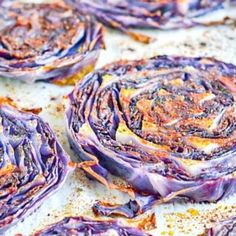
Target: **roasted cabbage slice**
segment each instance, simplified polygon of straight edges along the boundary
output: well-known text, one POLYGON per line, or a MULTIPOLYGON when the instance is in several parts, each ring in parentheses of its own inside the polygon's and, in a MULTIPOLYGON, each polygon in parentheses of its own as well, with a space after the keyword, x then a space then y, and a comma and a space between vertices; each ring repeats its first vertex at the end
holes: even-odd
POLYGON ((67 217, 61 221, 50 226, 45 229, 42 230, 35 233, 34 236, 49 236, 53 235, 57 236, 58 235, 69 236, 73 235, 74 236, 88 235, 95 236, 112 236, 110 235, 119 236, 150 236, 150 235, 144 232, 143 232, 136 228, 128 227, 124 226, 117 221, 106 221, 92 220, 87 218, 81 217, 67 217))
POLYGON ((22 80, 26 82, 44 81, 56 83, 61 85, 68 84, 72 84, 94 68, 100 50, 103 46, 103 42, 102 25, 93 23, 87 18, 77 13, 67 6, 61 3, 55 4, 42 4, 20 3, 19 1, 3 0, 0 4, 0 77, 4 77, 22 80))
POLYGON ((21 111, 12 106, 7 104, 0 99, 0 187, 0 234, 2 235, 6 229, 18 221, 22 219, 40 205, 43 200, 54 192, 61 186, 69 172, 73 169, 69 162, 69 158, 58 142, 56 136, 50 128, 48 124, 43 121, 39 116, 29 112, 21 111))
POLYGON ((139 61, 125 61, 117 62, 88 75, 75 88, 69 96, 69 104, 67 110, 67 118, 69 139, 73 148, 78 155, 81 167, 91 176, 112 188, 118 188, 136 198, 123 206, 99 203, 94 206, 95 212, 99 214, 120 214, 128 217, 132 217, 145 211, 155 204, 181 199, 197 202, 214 202, 227 197, 236 191, 236 179, 235 175, 236 167, 236 106, 235 102, 236 90, 236 69, 234 65, 208 58, 197 58, 162 56, 158 56, 153 58, 139 61), (111 183, 108 173, 122 178, 127 184, 120 186, 111 183))
POLYGON ((236 217, 232 217, 224 221, 220 222, 219 222, 214 226, 208 230, 207 231, 205 234, 202 235, 207 236, 235 236, 236 234, 236 217))
MULTIPOLYGON (((226 0, 190 0, 186 1, 178 0, 163 1, 157 0, 150 1, 144 0, 124 0, 122 1, 118 0, 114 1, 110 0, 64 0, 75 8, 80 12, 87 15, 93 15, 99 21, 106 25, 117 29, 126 33, 137 40, 147 43, 152 39, 149 37, 129 30, 132 28, 148 28, 165 29, 186 28, 198 25, 206 25, 220 23, 210 19, 198 20, 203 16, 221 8, 226 8, 227 2, 226 0)), ((222 24, 224 21, 222 18, 222 24)))

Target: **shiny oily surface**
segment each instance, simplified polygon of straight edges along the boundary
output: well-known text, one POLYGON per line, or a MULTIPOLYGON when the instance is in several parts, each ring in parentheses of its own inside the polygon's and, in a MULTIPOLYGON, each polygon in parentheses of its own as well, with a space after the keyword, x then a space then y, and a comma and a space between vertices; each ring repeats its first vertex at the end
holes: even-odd
POLYGON ((31 212, 49 195, 51 194, 61 186, 70 169, 69 165, 69 157, 64 151, 58 142, 54 134, 48 124, 44 123, 41 118, 29 112, 20 111, 15 108, 0 101, 0 188, 0 194, 1 198, 0 205, 0 234, 4 232, 7 228, 11 226, 31 212))
POLYGON ((75 12, 70 8, 62 3, 42 4, 37 4, 15 1, 3 0, 0 4, 0 37, 0 60, 1 64, 0 69, 0 75, 4 77, 22 80, 26 82, 34 82, 40 80, 62 84, 69 83, 73 83, 79 79, 79 75, 82 76, 92 70, 97 59, 99 50, 103 47, 102 30, 101 25, 89 22, 86 18, 75 12), (76 74, 76 77, 72 77, 76 74))
POLYGON ((95 205, 96 213, 104 215, 121 214, 131 218, 142 213, 154 204, 166 202, 181 198, 198 202, 205 201, 209 202, 218 201, 235 193, 236 150, 235 121, 236 67, 232 64, 228 64, 208 58, 196 58, 160 56, 149 59, 138 61, 121 61, 91 73, 77 85, 75 89, 69 96, 70 104, 67 109, 68 131, 71 144, 82 163, 81 167, 96 179, 109 186, 108 172, 120 177, 127 182, 127 186, 141 196, 137 196, 137 202, 131 201, 124 207, 110 207, 95 205))
MULTIPOLYGON (((117 60, 124 59, 134 60, 167 54, 171 55, 192 56, 210 56, 226 62, 236 64, 236 49, 235 45, 236 33, 234 26, 200 28, 199 27, 187 30, 179 30, 164 32, 153 30, 140 32, 150 35, 156 40, 147 45, 138 43, 123 35, 115 31, 107 31, 105 35, 106 50, 101 53, 98 63, 98 67, 100 67, 117 60)), ((127 195, 115 190, 111 190, 95 181, 88 180, 82 171, 77 170, 71 175, 67 179, 65 183, 59 191, 48 198, 36 211, 7 231, 7 236, 14 236, 18 233, 28 236, 45 227, 61 220, 66 217, 82 215, 92 218, 94 217, 91 207, 97 200, 117 203, 126 202, 130 199, 127 195)), ((162 204, 155 207, 152 211, 156 213, 157 223, 155 229, 150 231, 151 234, 165 236, 169 235, 180 236, 196 236, 204 232, 206 228, 214 226, 216 222, 221 221, 235 214, 236 199, 234 194, 232 197, 222 200, 217 203, 213 203, 207 204, 203 203, 199 204, 190 202, 185 204, 179 203, 162 204)), ((60 87, 54 85, 42 83, 36 83, 32 85, 25 84, 15 80, 0 79, 0 95, 12 97, 20 107, 33 108, 41 107, 43 111, 38 114, 50 124, 64 148, 71 157, 75 158, 74 153, 70 149, 66 135, 65 129, 66 125, 64 118, 64 101, 63 97, 71 92, 73 87, 70 86, 60 87)), ((126 226, 134 224, 121 218, 118 219, 126 222, 126 226)))

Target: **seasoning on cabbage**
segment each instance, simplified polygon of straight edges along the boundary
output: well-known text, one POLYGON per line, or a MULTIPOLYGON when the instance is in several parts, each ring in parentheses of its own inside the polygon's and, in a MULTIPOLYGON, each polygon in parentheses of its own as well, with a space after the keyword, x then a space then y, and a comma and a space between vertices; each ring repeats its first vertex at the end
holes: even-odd
POLYGON ((88 75, 75 88, 69 96, 69 104, 67 110, 68 133, 71 144, 81 162, 80 166, 91 176, 107 186, 125 191, 136 198, 125 205, 118 205, 99 202, 94 206, 94 211, 98 214, 108 215, 115 214, 123 215, 131 218, 149 209, 154 205, 181 199, 197 202, 216 202, 236 192, 236 179, 235 175, 236 165, 236 119, 235 115, 236 77, 236 69, 234 65, 208 58, 197 58, 162 56, 158 56, 147 60, 117 62, 88 75), (108 172, 123 179, 127 184, 119 186, 110 182, 108 172))
MULTIPOLYGON (((188 1, 184 1, 180 0, 176 1, 157 1, 135 0, 112 1, 110 0, 66 0, 66 2, 75 8, 81 13, 95 16, 97 20, 108 26, 115 28, 129 35, 135 39, 147 43, 152 39, 150 37, 128 30, 131 28, 146 28, 169 29, 179 28, 183 27, 186 28, 198 25, 204 25, 204 21, 198 21, 199 18, 211 12, 224 7, 225 0, 219 0, 213 1, 209 0, 205 1, 200 0, 188 1)), ((206 26, 210 23, 207 19, 206 26)))
POLYGON ((124 226, 117 221, 111 221, 113 220, 105 221, 101 221, 97 220, 97 221, 82 217, 68 217, 63 219, 63 220, 35 233, 34 236, 40 236, 63 235, 67 236, 72 235, 77 236, 86 234, 87 235, 96 236, 102 235, 106 236, 113 235, 122 236, 126 235, 135 236, 150 236, 150 234, 143 232, 136 228, 128 227, 124 226))
POLYGON ((77 13, 64 4, 40 4, 20 3, 17 1, 4 0, 0 2, 0 76, 9 78, 22 80, 26 82, 45 81, 55 83, 62 85, 67 84, 72 84, 94 68, 99 53, 99 49, 103 48, 102 27, 100 24, 93 23, 87 18, 77 13))
POLYGON ((236 234, 236 217, 232 217, 224 221, 220 222, 219 222, 214 226, 208 230, 207 231, 205 234, 202 235, 207 236, 235 236, 236 234))
POLYGON ((61 186, 65 178, 72 168, 68 166, 69 158, 62 148, 48 124, 44 122, 39 116, 29 112, 25 112, 18 110, 14 107, 7 104, 9 102, 5 99, 0 99, 0 234, 2 235, 6 229, 22 219, 40 205, 43 200, 61 186))

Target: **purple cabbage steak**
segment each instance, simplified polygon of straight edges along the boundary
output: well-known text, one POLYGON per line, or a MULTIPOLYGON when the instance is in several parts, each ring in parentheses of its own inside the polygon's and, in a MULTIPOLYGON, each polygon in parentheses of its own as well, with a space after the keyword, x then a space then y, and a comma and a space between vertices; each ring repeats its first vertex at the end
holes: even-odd
POLYGON ((208 230, 204 236, 235 236, 236 234, 236 217, 232 217, 224 221, 220 222, 218 222, 215 226, 208 230))
POLYGON ((111 64, 86 76, 75 88, 69 96, 69 103, 67 109, 68 135, 72 147, 78 155, 79 164, 89 176, 112 188, 116 188, 128 193, 134 198, 125 205, 110 204, 99 202, 94 206, 94 211, 98 214, 107 215, 118 214, 131 218, 149 209, 154 205, 181 199, 196 202, 216 202, 236 192, 236 119, 235 115, 236 69, 234 65, 208 58, 197 58, 162 56, 158 56, 153 58, 139 61, 122 61, 111 64), (109 173, 121 178, 127 183, 120 186, 113 183, 109 177, 109 173))
POLYGON ((0 104, 0 235, 4 234, 5 230, 23 218, 37 208, 43 200, 58 189, 64 181, 67 175, 73 168, 68 166, 69 158, 62 148, 48 124, 43 121, 39 116, 29 112, 21 111, 8 104, 1 99, 0 104))
POLYGON ((124 226, 117 221, 113 221, 113 220, 106 221, 92 220, 87 218, 81 217, 69 217, 65 218, 61 221, 52 225, 47 227, 47 228, 42 230, 35 233, 34 236, 49 236, 53 235, 58 236, 56 235, 71 236, 69 235, 78 236, 84 235, 99 236, 108 236, 112 235, 123 236, 150 236, 150 234, 143 232, 136 228, 128 227, 124 226))
POLYGON ((47 4, 20 3, 19 1, 2 0, 0 4, 0 77, 22 80, 31 83, 37 81, 43 81, 50 82, 62 85, 67 84, 72 84, 94 68, 100 49, 103 48, 103 33, 102 26, 91 21, 77 12, 74 11, 63 3, 47 4))
POLYGON ((146 28, 169 29, 181 28, 182 27, 187 28, 193 26, 205 24, 199 22, 198 18, 208 13, 224 7, 225 0, 205 0, 207 1, 199 0, 193 0, 185 1, 179 0, 163 1, 129 0, 64 0, 83 14, 92 15, 99 21, 106 25, 117 29, 126 33, 137 40, 147 43, 151 40, 151 38, 129 30, 131 28, 146 28))

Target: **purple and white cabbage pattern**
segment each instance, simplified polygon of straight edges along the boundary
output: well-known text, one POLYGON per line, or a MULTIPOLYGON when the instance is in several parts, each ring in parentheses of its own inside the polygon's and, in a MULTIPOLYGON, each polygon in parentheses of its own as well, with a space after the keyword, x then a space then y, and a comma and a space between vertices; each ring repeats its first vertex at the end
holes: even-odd
POLYGON ((17 1, 4 0, 0 2, 0 76, 9 78, 22 80, 26 82, 45 81, 60 84, 71 84, 93 69, 100 50, 103 46, 103 39, 102 26, 91 21, 87 18, 79 14, 64 4, 40 4, 20 3, 17 1))
POLYGON ((52 193, 64 182, 65 178, 71 169, 68 165, 69 158, 62 148, 48 124, 42 121, 40 117, 32 113, 20 111, 8 105, 0 104, 0 235, 8 228, 38 207, 42 200, 52 193))
POLYGON ((90 0, 66 0, 67 3, 75 7, 81 13, 95 16, 97 20, 108 26, 118 29, 141 41, 148 42, 150 38, 135 33, 128 30, 130 28, 146 28, 169 29, 184 27, 189 27, 204 24, 197 21, 198 17, 202 16, 210 12, 224 7, 225 0, 203 0, 190 0, 186 1, 178 0, 165 1, 155 0, 151 1, 141 0, 90 0))
POLYGON ((207 236, 235 236, 236 234, 236 217, 233 217, 229 219, 222 222, 218 222, 215 226, 208 230, 208 232, 204 235, 207 236))
POLYGON ((107 204, 99 202, 93 207, 96 213, 105 215, 118 214, 131 218, 149 209, 152 205, 182 199, 198 202, 215 202, 236 192, 236 129, 235 104, 236 82, 236 66, 208 58, 197 58, 158 56, 147 60, 118 62, 96 71, 83 79, 69 96, 69 103, 67 111, 67 116, 69 139, 73 148, 78 155, 78 160, 82 161, 81 166, 89 175, 112 188, 117 188, 135 195, 135 199, 124 205, 107 204), (119 187, 110 182, 108 173, 118 176, 127 182, 126 186, 119 187))
POLYGON ((50 226, 45 229, 42 230, 35 233, 34 236, 48 236, 55 235, 55 236, 59 235, 68 236, 72 235, 75 236, 87 235, 96 236, 108 236, 112 235, 121 236, 150 236, 150 235, 144 232, 143 232, 136 228, 128 227, 124 226, 117 221, 97 221, 82 217, 67 217, 61 221, 50 226))

